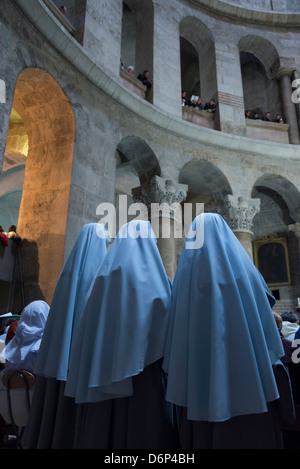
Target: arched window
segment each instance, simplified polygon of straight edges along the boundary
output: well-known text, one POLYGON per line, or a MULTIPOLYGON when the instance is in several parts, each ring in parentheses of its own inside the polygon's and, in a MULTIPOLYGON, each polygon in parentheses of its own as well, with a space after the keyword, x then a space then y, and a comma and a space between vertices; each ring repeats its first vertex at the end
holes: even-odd
POLYGON ((276 74, 279 62, 278 53, 274 46, 266 39, 256 36, 246 36, 241 39, 239 43, 241 67, 243 86, 245 110, 249 109, 252 113, 257 110, 260 118, 264 117, 266 112, 270 112, 270 118, 272 121, 277 113, 282 113, 282 108, 280 94, 279 84, 276 78, 276 74))

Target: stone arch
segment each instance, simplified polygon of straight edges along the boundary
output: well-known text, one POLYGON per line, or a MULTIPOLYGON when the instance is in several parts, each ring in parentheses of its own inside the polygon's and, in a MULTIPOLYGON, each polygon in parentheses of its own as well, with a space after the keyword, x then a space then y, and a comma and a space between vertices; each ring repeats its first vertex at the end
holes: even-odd
POLYGON ((136 136, 126 136, 118 145, 116 151, 117 151, 118 161, 117 167, 121 164, 123 165, 129 163, 134 169, 141 183, 144 183, 151 180, 154 175, 160 175, 161 172, 159 163, 155 154, 148 144, 142 139, 136 136))
POLYGON ((75 136, 75 119, 70 102, 57 81, 45 70, 38 68, 26 68, 19 74, 15 87, 12 107, 22 118, 28 137, 28 154, 26 162, 22 196, 19 213, 17 230, 22 239, 27 241, 22 245, 27 246, 22 252, 24 271, 26 302, 39 298, 51 303, 52 296, 63 262, 68 209, 75 136), (31 273, 32 246, 38 257, 38 269, 34 267, 38 274, 38 278, 32 278, 31 273))
MULTIPOLYGON (((277 217, 281 217, 281 227, 282 229, 288 225, 300 221, 300 193, 294 184, 284 177, 280 175, 272 174, 268 174, 260 177, 253 185, 252 194, 253 197, 260 197, 262 201, 261 213, 255 216, 258 218, 264 215, 264 210, 269 210, 269 215, 275 212, 277 206, 277 217)), ((271 233, 274 229, 266 224, 266 218, 264 221, 265 230, 269 230, 269 233, 263 233, 266 234, 271 233)))
POLYGON ((275 78, 279 64, 279 57, 278 52, 275 46, 268 40, 262 37, 254 35, 246 35, 240 39, 239 44, 239 50, 244 52, 249 53, 256 57, 263 65, 265 69, 268 78, 275 78))
POLYGON ((179 182, 188 185, 188 193, 186 202, 192 202, 204 203, 204 211, 213 212, 223 207, 224 197, 228 194, 232 194, 232 190, 229 181, 222 171, 217 166, 206 160, 194 159, 184 165, 179 174, 179 182))
MULTIPOLYGON (((227 178, 221 170, 214 164, 206 160, 194 158, 183 166, 179 172, 178 181, 180 184, 184 184, 188 186, 187 196, 182 205, 184 219, 187 214, 187 219, 194 219, 196 215, 204 209, 204 212, 209 212, 218 213, 222 212, 224 201, 224 197, 228 194, 232 194, 232 190, 227 178), (204 207, 198 206, 196 204, 204 204, 204 207), (188 209, 187 213, 184 211, 188 209)), ((184 243, 184 238, 177 240, 176 245, 177 260, 178 260, 184 243)), ((185 234, 187 233, 188 225, 185 228, 185 234)))
POLYGON ((203 102, 207 101, 211 98, 216 98, 217 89, 216 74, 215 42, 212 33, 204 23, 196 17, 188 16, 181 20, 179 29, 181 42, 181 65, 182 87, 189 93, 197 90, 202 98, 203 102), (199 70, 195 70, 195 61, 199 66, 199 70))
MULTIPOLYGON (((117 222, 119 218, 119 195, 127 195, 127 206, 134 202, 132 195, 132 190, 137 188, 143 185, 147 185, 155 175, 160 176, 161 172, 160 166, 157 158, 155 154, 148 144, 142 139, 136 136, 127 136, 120 141, 116 149, 116 166, 115 187, 117 222)), ((120 227, 118 223, 117 223, 117 231, 120 227)))
POLYGON ((276 75, 279 64, 279 56, 276 48, 271 42, 264 38, 254 35, 248 35, 241 38, 239 42, 240 57, 245 107, 247 109, 260 111, 261 115, 270 110, 272 120, 276 113, 282 113, 282 109, 279 84, 276 75))
MULTIPOLYGON (((298 296, 299 286, 299 273, 300 247, 298 229, 300 217, 300 192, 293 183, 283 176, 275 174, 269 174, 259 177, 253 186, 252 193, 252 197, 259 197, 261 201, 260 208, 260 212, 254 217, 252 230, 254 235, 254 249, 257 265, 263 275, 265 274, 266 265, 261 251, 266 245, 268 250, 279 243, 281 238, 285 241, 287 253, 286 262, 288 284, 270 285, 271 291, 277 300, 276 309, 279 313, 288 310, 293 310, 298 296)), ((276 262, 269 259, 266 267, 277 273, 276 262)), ((279 271, 285 272, 284 266, 279 271)), ((283 250, 282 245, 279 249, 283 250)))

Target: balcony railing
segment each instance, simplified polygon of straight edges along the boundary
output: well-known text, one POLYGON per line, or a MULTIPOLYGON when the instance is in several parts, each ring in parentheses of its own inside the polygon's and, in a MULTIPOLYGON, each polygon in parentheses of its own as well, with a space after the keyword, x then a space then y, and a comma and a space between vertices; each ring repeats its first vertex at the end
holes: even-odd
POLYGON ((289 125, 287 124, 281 124, 272 122, 257 120, 250 119, 246 119, 246 136, 250 138, 270 141, 278 143, 289 143, 289 133, 288 135, 289 125))
POLYGON ((215 129, 215 124, 214 113, 187 106, 183 106, 182 109, 182 118, 187 121, 201 126, 213 129, 215 129))
POLYGON ((132 91, 136 94, 144 99, 146 99, 146 97, 147 87, 139 80, 131 74, 127 72, 127 71, 120 68, 120 79, 123 85, 132 91))
POLYGON ((43 0, 44 3, 48 8, 51 12, 62 25, 72 36, 74 36, 76 31, 74 27, 72 25, 61 12, 60 12, 58 7, 54 4, 52 0, 43 0))

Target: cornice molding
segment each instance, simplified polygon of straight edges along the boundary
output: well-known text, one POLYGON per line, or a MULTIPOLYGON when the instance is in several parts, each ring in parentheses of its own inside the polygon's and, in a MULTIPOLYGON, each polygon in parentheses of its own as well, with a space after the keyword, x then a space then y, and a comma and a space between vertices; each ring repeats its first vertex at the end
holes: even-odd
POLYGON ((248 9, 238 6, 226 3, 220 0, 184 0, 189 4, 201 9, 222 17, 229 19, 233 22, 270 26, 278 28, 278 27, 287 28, 295 28, 300 29, 300 14, 259 11, 248 9))

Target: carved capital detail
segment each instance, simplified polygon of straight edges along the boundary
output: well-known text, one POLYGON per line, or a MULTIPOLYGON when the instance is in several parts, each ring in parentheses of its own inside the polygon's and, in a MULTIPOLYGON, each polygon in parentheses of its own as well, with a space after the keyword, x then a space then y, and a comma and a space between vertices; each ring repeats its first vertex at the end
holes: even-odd
POLYGON ((276 77, 279 81, 280 79, 281 78, 287 76, 290 78, 291 78, 294 71, 294 69, 288 67, 284 67, 283 66, 279 67, 276 74, 276 77))
POLYGON ((154 176, 148 183, 146 183, 139 187, 132 189, 132 196, 135 202, 143 203, 150 209, 152 203, 161 204, 165 203, 170 206, 175 203, 180 203, 186 199, 188 189, 188 185, 176 183, 171 180, 164 179, 158 176, 154 176))
POLYGON ((240 196, 236 197, 228 193, 224 200, 224 209, 222 214, 224 218, 234 233, 239 231, 246 232, 253 234, 251 230, 254 216, 260 211, 260 198, 248 198, 240 196))
POLYGON ((300 239, 300 222, 296 222, 296 223, 288 225, 288 227, 289 231, 290 231, 294 232, 297 238, 300 239))

